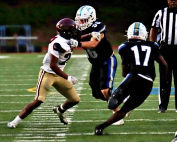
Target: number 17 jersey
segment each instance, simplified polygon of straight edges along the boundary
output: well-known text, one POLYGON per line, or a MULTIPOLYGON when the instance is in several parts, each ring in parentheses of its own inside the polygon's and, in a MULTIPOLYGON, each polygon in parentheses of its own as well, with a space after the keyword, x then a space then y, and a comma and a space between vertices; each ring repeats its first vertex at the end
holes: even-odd
POLYGON ((120 45, 118 49, 118 53, 120 54, 122 61, 122 65, 128 65, 130 69, 130 73, 136 74, 140 74, 151 77, 154 81, 156 75, 155 72, 155 62, 153 61, 158 61, 158 57, 160 56, 159 47, 159 45, 155 42, 140 40, 134 39, 130 39, 132 40, 129 40, 120 45))

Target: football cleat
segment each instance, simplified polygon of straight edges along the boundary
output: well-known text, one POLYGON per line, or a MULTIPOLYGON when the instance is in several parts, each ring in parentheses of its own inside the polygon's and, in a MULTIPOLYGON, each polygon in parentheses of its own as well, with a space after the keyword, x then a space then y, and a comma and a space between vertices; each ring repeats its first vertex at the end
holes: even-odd
POLYGON ((8 122, 7 127, 12 128, 16 128, 17 124, 10 122, 8 122))
POLYGON ((175 133, 175 138, 170 142, 177 142, 177 130, 175 133))
POLYGON ((176 137, 170 142, 177 142, 177 137, 176 137))
POLYGON ((124 124, 124 120, 122 119, 112 124, 113 125, 123 125, 124 124))
POLYGON ((62 124, 63 123, 65 125, 69 124, 68 123, 67 119, 66 119, 65 115, 58 110, 59 106, 55 106, 53 109, 54 113, 56 113, 58 116, 62 124))
POLYGON ((99 125, 95 127, 94 134, 97 135, 102 135, 103 133, 103 129, 100 128, 99 125))
POLYGON ((165 109, 161 108, 163 109, 159 109, 158 112, 159 113, 165 113, 165 109))

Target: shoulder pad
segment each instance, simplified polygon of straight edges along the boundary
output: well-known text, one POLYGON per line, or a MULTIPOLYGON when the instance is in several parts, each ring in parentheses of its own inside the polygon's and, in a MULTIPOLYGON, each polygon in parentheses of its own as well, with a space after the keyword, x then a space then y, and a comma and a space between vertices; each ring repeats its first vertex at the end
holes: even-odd
POLYGON ((60 52, 61 53, 63 53, 67 51, 63 49, 59 43, 54 43, 53 45, 53 49, 60 52))
POLYGON ((125 44, 121 44, 118 48, 118 53, 120 53, 120 51, 127 45, 125 44))
POLYGON ((156 42, 154 42, 155 47, 156 46, 158 46, 160 45, 156 42))
POLYGON ((105 26, 102 22, 98 21, 95 21, 92 25, 93 31, 103 33, 106 31, 106 24, 105 26))

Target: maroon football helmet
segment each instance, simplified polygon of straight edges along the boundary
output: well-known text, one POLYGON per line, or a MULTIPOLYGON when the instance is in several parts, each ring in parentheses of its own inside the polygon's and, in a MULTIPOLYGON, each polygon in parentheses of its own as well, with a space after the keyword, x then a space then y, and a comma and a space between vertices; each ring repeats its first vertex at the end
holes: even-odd
POLYGON ((77 30, 75 21, 69 18, 66 18, 62 19, 59 21, 58 22, 56 25, 56 28, 58 32, 60 35, 61 36, 67 39, 74 38, 75 38, 77 34, 77 30))

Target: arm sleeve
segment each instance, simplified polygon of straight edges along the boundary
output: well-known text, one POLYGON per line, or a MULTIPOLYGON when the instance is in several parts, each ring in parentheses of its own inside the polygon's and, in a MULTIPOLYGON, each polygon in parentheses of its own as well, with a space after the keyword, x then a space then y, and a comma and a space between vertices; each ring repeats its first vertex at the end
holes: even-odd
POLYGON ((62 48, 60 44, 58 43, 54 43, 53 45, 53 49, 59 52, 59 53, 63 53, 67 51, 66 50, 62 48))

